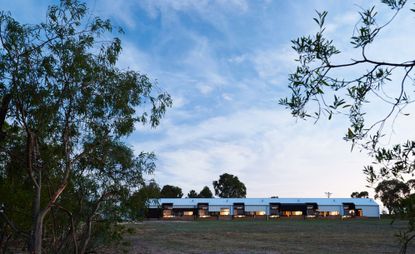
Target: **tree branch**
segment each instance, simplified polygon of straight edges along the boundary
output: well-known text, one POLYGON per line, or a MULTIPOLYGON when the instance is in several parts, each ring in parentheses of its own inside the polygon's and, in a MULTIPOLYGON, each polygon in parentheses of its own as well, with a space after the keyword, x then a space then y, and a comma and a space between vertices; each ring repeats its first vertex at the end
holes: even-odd
MULTIPOLYGON (((75 225, 72 212, 71 212, 67 209, 57 204, 54 204, 54 206, 55 206, 63 211, 70 217, 71 223, 71 230, 68 234, 68 236, 70 235, 72 236, 72 240, 74 243, 74 253, 77 254, 78 254, 78 245, 76 237, 76 232, 75 225)), ((58 248, 57 253, 60 253, 63 249, 64 245, 63 243, 65 242, 62 242, 61 246, 58 248)))
POLYGON ((12 94, 8 93, 4 95, 2 99, 2 102, 0 110, 0 142, 1 144, 4 140, 6 136, 6 132, 3 129, 6 117, 11 99, 11 95, 12 94))

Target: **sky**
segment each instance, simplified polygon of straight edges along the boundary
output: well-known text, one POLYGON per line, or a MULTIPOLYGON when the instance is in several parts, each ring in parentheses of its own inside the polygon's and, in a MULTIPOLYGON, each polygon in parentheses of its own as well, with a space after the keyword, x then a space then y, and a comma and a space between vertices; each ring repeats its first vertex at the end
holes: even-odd
MULTIPOLYGON (((391 14, 379 1, 305 0, 286 1, 256 0, 92 0, 86 2, 94 14, 112 19, 113 24, 123 27, 125 34, 120 36, 123 44, 123 52, 119 60, 119 68, 136 70, 147 75, 173 98, 173 107, 168 110, 160 126, 155 129, 140 126, 127 140, 137 153, 141 151, 153 151, 157 156, 157 170, 148 179, 154 178, 161 186, 168 184, 181 187, 186 195, 192 189, 199 191, 206 185, 212 189, 212 181, 217 180, 222 173, 235 174, 247 186, 247 197, 324 197, 326 192, 332 192, 334 197, 349 197, 353 191, 368 191, 373 195, 372 189, 368 188, 362 168, 371 162, 367 154, 356 149, 351 152, 351 145, 342 139, 348 127, 346 117, 336 117, 330 121, 323 120, 316 123, 293 118, 288 110, 278 104, 279 99, 290 95, 288 88, 288 76, 296 67, 296 54, 291 48, 291 40, 301 36, 315 33, 317 28, 312 19, 315 15, 315 10, 329 12, 327 19, 327 34, 343 52, 338 61, 348 60, 356 54, 349 42, 358 19, 358 10, 376 4, 381 19, 391 14)), ((380 42, 368 49, 368 53, 380 59, 399 60, 415 53, 413 48, 415 17, 405 10, 380 37, 380 42)), ((35 23, 44 20, 46 8, 52 1, 0 0, 1 9, 10 11, 15 18, 24 23, 35 23)), ((414 121, 410 119, 399 119, 388 135, 388 142, 392 142, 411 132, 414 121)), ((374 119, 385 114, 382 103, 374 101, 367 110, 373 114, 367 114, 374 119)), ((344 73, 351 76, 355 73, 344 73)))

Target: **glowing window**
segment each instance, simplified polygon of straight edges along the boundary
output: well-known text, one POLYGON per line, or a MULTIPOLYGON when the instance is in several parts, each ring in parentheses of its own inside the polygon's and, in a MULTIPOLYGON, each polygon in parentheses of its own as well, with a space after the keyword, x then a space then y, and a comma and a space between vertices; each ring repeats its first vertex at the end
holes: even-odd
POLYGON ((221 208, 220 211, 220 215, 222 216, 226 216, 230 215, 230 209, 228 208, 221 208))
POLYGON ((163 217, 165 218, 174 217, 171 210, 163 210, 163 217))
POLYGON ((292 215, 294 216, 298 216, 303 214, 303 212, 301 211, 292 211, 292 215))
POLYGON ((331 216, 335 216, 339 215, 339 212, 337 211, 330 211, 329 214, 331 216))
POLYGON ((183 215, 186 216, 192 216, 193 215, 193 211, 184 211, 183 215))
POLYGON ((207 210, 205 210, 199 209, 199 217, 207 217, 209 214, 207 210))
POLYGON ((303 212, 301 211, 283 211, 283 215, 286 216, 298 216, 303 215, 303 212))
POLYGON ((260 215, 261 216, 266 215, 265 211, 256 211, 255 213, 256 215, 260 215))

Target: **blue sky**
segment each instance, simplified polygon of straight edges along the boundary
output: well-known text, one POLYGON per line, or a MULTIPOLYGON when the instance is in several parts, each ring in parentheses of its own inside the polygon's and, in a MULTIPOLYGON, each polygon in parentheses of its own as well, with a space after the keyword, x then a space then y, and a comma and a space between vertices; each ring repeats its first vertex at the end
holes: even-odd
MULTIPOLYGON (((186 194, 190 189, 201 190, 206 184, 212 189, 211 183, 225 172, 237 175, 247 187, 248 197, 267 197, 277 195, 281 197, 322 197, 327 190, 337 197, 348 197, 352 191, 367 190, 362 168, 371 161, 365 154, 358 151, 350 152, 350 144, 345 143, 342 138, 347 128, 347 120, 339 117, 334 120, 315 123, 293 119, 288 111, 277 104, 279 98, 289 95, 287 76, 295 67, 295 56, 290 44, 291 39, 317 31, 312 19, 316 10, 329 10, 327 33, 345 54, 345 61, 355 54, 348 42, 358 18, 357 10, 374 4, 380 7, 380 15, 389 15, 378 1, 307 0, 287 1, 253 0, 139 0, 95 0, 87 3, 95 14, 110 18, 115 24, 124 28, 125 34, 121 36, 124 50, 118 66, 137 70, 147 74, 173 96, 174 103, 159 128, 153 129, 137 126, 137 130, 127 141, 137 151, 153 151, 158 155, 157 170, 152 176, 160 185, 169 184, 180 186, 186 194)), ((412 46, 389 48, 402 42, 406 45, 413 45, 413 36, 403 31, 413 31, 414 17, 404 12, 373 49, 377 55, 393 58, 415 53, 412 46)), ((23 22, 36 22, 43 19, 49 1, 1 1, 2 10, 10 10, 15 17, 23 22)), ((409 132, 412 124, 403 120, 399 125, 401 132, 409 132)), ((374 103, 371 109, 377 117, 379 105, 374 103)))

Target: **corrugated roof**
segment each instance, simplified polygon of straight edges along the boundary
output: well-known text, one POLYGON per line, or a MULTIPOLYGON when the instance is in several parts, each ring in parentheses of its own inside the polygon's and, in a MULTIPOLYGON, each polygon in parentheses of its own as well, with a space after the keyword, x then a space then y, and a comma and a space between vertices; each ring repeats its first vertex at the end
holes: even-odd
MULTIPOLYGON (((359 206, 379 206, 373 199, 367 198, 162 198, 158 200, 158 204, 167 203, 172 203, 175 205, 196 205, 199 203, 209 203, 209 205, 233 205, 233 203, 243 203, 246 205, 267 205, 270 203, 316 203, 319 205, 342 205, 342 203, 353 203, 359 206)), ((149 200, 151 204, 157 204, 157 199, 149 200)))

